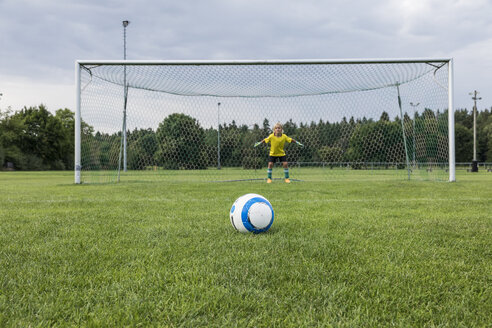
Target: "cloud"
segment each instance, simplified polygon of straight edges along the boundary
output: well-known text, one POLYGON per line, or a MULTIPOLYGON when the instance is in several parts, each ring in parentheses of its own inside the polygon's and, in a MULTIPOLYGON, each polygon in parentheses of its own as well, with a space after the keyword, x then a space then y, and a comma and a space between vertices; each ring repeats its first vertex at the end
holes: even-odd
MULTIPOLYGON (((492 22, 489 15, 492 10, 492 2, 485 0, 377 0, 373 1, 347 0, 322 1, 318 0, 211 0, 203 1, 181 0, 106 1, 92 0, 83 1, 67 0, 0 0, 0 92, 5 93, 0 102, 0 108, 10 104, 19 107, 24 101, 4 89, 7 82, 29 81, 30 85, 41 84, 40 90, 47 85, 73 85, 73 72, 75 59, 121 59, 123 55, 123 29, 120 22, 125 18, 131 22, 127 29, 128 59, 250 59, 327 58, 381 58, 456 57, 457 88, 461 87, 461 81, 473 81, 484 90, 484 100, 492 98, 485 90, 490 88, 488 65, 491 49, 492 22), (480 76, 479 82, 472 77, 480 76)), ((48 93, 39 93, 38 100, 56 107, 72 106, 54 98, 46 99, 48 93)), ((457 90, 457 104, 465 105, 469 98, 460 96, 465 90, 457 90)))

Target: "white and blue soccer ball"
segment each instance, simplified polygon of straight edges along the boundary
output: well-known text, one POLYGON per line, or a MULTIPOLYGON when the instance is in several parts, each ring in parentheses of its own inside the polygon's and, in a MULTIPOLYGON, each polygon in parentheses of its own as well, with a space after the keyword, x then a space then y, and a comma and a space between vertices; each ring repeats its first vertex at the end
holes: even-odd
POLYGON ((234 203, 230 211, 230 217, 231 223, 236 230, 243 233, 253 232, 254 233, 259 233, 267 231, 273 223, 274 219, 274 211, 272 206, 266 198, 260 195, 250 193, 252 194, 246 194, 238 198, 234 203))

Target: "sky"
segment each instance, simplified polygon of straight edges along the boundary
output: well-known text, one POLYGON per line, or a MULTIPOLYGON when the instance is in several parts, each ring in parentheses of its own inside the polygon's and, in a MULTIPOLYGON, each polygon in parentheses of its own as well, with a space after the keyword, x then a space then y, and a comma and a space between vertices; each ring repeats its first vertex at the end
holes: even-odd
POLYGON ((26 107, 44 104, 52 113, 61 108, 75 109, 75 60, 110 60, 123 59, 123 20, 129 20, 130 24, 127 28, 127 60, 212 60, 309 59, 406 58, 454 58, 454 109, 464 108, 471 109, 474 103, 469 93, 475 90, 480 91, 477 109, 482 110, 492 106, 492 0, 236 0, 83 0, 0 0, 0 107, 0 111, 9 108, 15 111, 26 107))

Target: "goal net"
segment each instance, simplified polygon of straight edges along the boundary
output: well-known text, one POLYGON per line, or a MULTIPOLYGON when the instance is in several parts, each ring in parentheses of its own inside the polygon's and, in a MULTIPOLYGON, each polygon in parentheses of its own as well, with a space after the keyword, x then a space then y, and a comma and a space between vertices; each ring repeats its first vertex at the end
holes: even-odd
MULTIPOLYGON (((77 99, 75 154, 75 183, 82 183, 130 180, 163 179, 171 181, 209 181, 264 180, 267 176, 269 145, 252 146, 268 136, 277 122, 283 123, 283 132, 304 145, 286 144, 285 150, 292 180, 306 181, 328 179, 421 179, 454 181, 454 118, 452 108, 452 61, 448 59, 430 60, 259 61, 78 61, 76 65, 77 99)), ((273 178, 280 179, 284 173, 281 168, 273 167, 273 178)))

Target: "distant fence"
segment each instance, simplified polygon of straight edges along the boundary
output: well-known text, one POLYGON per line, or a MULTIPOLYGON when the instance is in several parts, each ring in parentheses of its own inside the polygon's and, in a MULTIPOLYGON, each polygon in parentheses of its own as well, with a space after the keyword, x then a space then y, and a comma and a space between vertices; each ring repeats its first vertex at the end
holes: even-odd
MULTIPOLYGON (((492 162, 478 162, 477 164, 479 171, 482 170, 484 170, 488 172, 492 172, 492 162)), ((456 169, 471 171, 472 167, 472 162, 457 162, 456 165, 456 169)))
MULTIPOLYGON (((319 167, 328 168, 361 169, 370 170, 393 169, 406 169, 406 162, 294 162, 289 162, 290 167, 319 167)), ((437 162, 413 163, 411 161, 410 166, 411 170, 420 169, 428 170, 429 168, 436 169, 442 169, 447 171, 448 167, 448 163, 437 162)), ((456 170, 465 170, 470 171, 472 167, 472 162, 456 162, 456 170)), ((484 170, 492 173, 492 162, 479 162, 478 165, 479 170, 484 170)))

